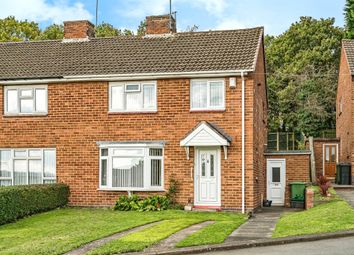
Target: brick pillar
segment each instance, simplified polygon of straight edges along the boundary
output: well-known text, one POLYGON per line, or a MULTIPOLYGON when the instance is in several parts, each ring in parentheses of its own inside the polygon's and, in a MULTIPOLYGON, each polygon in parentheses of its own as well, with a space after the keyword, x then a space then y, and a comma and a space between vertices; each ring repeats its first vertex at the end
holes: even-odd
POLYGON ((305 209, 307 210, 313 208, 314 206, 314 193, 313 189, 306 189, 305 205, 305 209))

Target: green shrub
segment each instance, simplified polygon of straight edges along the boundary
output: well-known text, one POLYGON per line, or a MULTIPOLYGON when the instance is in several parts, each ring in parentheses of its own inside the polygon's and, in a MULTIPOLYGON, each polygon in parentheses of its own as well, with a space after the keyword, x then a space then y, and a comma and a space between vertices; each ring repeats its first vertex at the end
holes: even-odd
POLYGON ((48 184, 44 185, 37 185, 2 187, 0 189, 0 225, 14 221, 17 219, 25 217, 33 214, 50 210, 64 206, 68 203, 69 187, 64 184, 48 184))
POLYGON ((121 196, 117 201, 115 205, 114 210, 123 211, 159 211, 166 210, 169 208, 170 204, 170 199, 165 196, 157 196, 157 195, 145 198, 146 199, 140 199, 137 195, 133 195, 129 197, 127 196, 121 196))

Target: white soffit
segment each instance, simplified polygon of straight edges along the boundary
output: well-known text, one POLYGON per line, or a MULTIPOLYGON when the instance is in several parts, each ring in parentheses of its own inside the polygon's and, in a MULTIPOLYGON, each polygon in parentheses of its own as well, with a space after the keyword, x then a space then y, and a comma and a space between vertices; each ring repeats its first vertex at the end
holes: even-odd
POLYGON ((228 140, 210 127, 210 126, 205 123, 202 123, 185 138, 180 142, 180 146, 190 147, 191 146, 229 146, 230 144, 228 140))

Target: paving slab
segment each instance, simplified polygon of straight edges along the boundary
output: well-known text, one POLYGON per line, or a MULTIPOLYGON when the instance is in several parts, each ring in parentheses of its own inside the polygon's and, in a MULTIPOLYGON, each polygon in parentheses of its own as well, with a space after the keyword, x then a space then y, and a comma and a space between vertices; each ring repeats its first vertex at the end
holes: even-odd
POLYGON ((250 240, 248 241, 263 239, 271 238, 277 222, 280 217, 283 213, 288 211, 292 211, 291 209, 287 209, 283 207, 271 207, 269 208, 263 208, 257 211, 251 218, 232 233, 226 240, 227 244, 229 242, 245 241, 250 240))
POLYGON ((345 200, 354 208, 354 190, 347 189, 349 190, 341 189, 336 189, 336 193, 345 200))

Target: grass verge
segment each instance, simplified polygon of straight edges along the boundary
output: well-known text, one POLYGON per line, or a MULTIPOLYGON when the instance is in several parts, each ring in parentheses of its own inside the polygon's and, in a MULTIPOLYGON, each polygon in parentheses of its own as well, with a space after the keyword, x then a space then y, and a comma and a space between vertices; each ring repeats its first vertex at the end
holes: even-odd
POLYGON ((234 230, 244 223, 243 219, 238 221, 219 221, 207 226, 196 232, 192 234, 178 243, 177 243, 176 247, 185 247, 202 245, 211 244, 216 244, 223 243, 225 240, 232 232, 234 230))
POLYGON ((148 228, 138 232, 130 234, 119 239, 110 242, 88 253, 88 255, 107 255, 126 252, 135 252, 144 250, 144 249, 153 245, 175 233, 191 225, 201 222, 201 219, 175 219, 173 220, 167 220, 162 222, 157 225, 148 228))
POLYGON ((177 220, 186 221, 191 220, 197 222, 212 220, 213 221, 240 221, 244 222, 246 219, 243 215, 235 213, 220 213, 192 212, 178 211, 172 210, 157 212, 121 212, 104 209, 95 209, 65 208, 39 214, 23 219, 11 224, 0 226, 0 255, 21 254, 21 255, 46 254, 62 254, 90 242, 113 234, 119 232, 152 222, 167 220, 177 220))
MULTIPOLYGON (((331 190, 331 198, 327 199, 327 203, 320 204, 311 209, 305 211, 286 214, 281 217, 276 226, 276 228, 273 234, 273 238, 302 235, 332 232, 354 229, 354 211, 350 205, 335 194, 335 190, 331 190)), ((315 189, 315 199, 320 199, 317 195, 315 189)))

